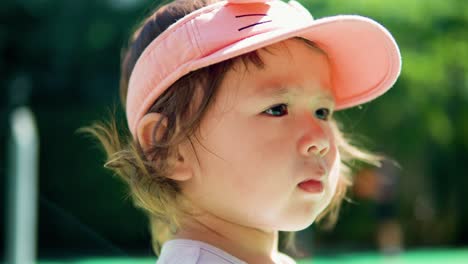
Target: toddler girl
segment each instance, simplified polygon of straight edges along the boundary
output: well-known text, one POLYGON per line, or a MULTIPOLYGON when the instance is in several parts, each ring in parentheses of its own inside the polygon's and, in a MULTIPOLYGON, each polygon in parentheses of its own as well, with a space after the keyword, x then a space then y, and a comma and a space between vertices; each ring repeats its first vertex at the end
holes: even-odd
POLYGON ((295 263, 292 258, 278 251, 279 231, 283 232, 286 241, 293 242, 293 232, 306 228, 322 218, 332 225, 336 220, 339 207, 351 182, 349 162, 355 160, 377 165, 382 158, 349 144, 333 117, 333 112, 370 101, 387 91, 395 83, 400 71, 400 54, 394 39, 381 25, 367 18, 351 15, 337 16, 314 20, 311 14, 297 2, 285 2, 278 0, 195 0, 177 0, 159 8, 140 25, 129 41, 129 46, 123 57, 121 72, 121 96, 126 112, 129 131, 123 133, 115 121, 97 124, 87 129, 101 141, 108 155, 106 166, 116 171, 128 185, 135 204, 146 212, 150 221, 154 248, 160 263, 295 263))

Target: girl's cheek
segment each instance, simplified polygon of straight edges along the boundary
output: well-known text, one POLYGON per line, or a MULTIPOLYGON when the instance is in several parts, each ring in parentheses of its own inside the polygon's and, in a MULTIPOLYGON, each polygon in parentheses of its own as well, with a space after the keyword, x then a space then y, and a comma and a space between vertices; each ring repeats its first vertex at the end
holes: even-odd
POLYGON ((330 141, 330 151, 329 151, 326 159, 330 167, 335 166, 337 159, 340 159, 339 154, 339 150, 336 144, 336 142, 332 135, 332 137, 330 141))

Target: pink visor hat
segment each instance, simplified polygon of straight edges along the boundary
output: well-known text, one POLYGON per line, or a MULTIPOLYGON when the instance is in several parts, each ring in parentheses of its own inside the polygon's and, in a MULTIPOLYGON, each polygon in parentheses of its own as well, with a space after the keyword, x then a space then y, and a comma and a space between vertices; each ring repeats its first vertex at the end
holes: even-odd
POLYGON ((327 53, 332 69, 332 88, 337 110, 352 107, 369 101, 383 94, 394 84, 400 72, 401 66, 400 52, 394 39, 386 29, 376 22, 368 18, 355 15, 340 15, 314 20, 311 14, 297 2, 293 1, 286 3, 280 0, 229 0, 216 3, 192 12, 173 24, 149 44, 136 62, 129 81, 126 109, 128 124, 131 132, 136 138, 136 130, 139 122, 162 93, 178 79, 190 72, 293 37, 301 37, 314 42, 327 53))

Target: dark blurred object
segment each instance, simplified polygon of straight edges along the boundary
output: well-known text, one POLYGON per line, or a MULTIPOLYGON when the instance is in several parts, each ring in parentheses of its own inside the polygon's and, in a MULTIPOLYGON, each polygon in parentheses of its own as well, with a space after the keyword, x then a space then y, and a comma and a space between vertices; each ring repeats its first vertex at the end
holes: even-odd
MULTIPOLYGON (((0 98, 0 187, 5 190, 6 149, 8 105, 21 104, 25 96, 13 91, 12 98, 4 93, 14 83, 32 87, 30 100, 26 100, 36 115, 41 141, 38 250, 39 256, 59 254, 70 256, 80 254, 112 254, 117 255, 152 254, 148 229, 144 215, 133 207, 122 184, 102 167, 104 157, 92 140, 76 133, 77 128, 90 124, 94 120, 106 118, 108 109, 118 104, 119 64, 122 49, 134 27, 160 1, 130 0, 59 0, 2 0, 0 11, 0 89, 3 93, 0 98)), ((363 145, 396 159, 401 163, 397 207, 405 237, 405 248, 437 246, 462 246, 468 244, 468 204, 464 202, 468 183, 468 164, 465 160, 468 152, 468 27, 468 1, 453 0, 439 1, 331 1, 300 0, 316 18, 341 13, 360 14, 374 18, 391 31, 400 46, 403 59, 403 69, 401 77, 392 89, 382 97, 362 107, 335 113, 336 117, 344 123, 344 130, 363 145)), ((374 215, 375 202, 362 200, 358 203, 345 203, 336 228, 329 233, 314 229, 314 248, 321 250, 342 250, 371 248, 375 240, 373 230, 377 230, 374 215)), ((0 223, 5 226, 5 209, 1 208, 0 223)), ((125 125, 122 111, 118 109, 119 120, 125 125)), ((3 238, 0 247, 5 247, 3 238)))
POLYGON ((397 165, 388 160, 384 160, 380 168, 370 168, 362 169, 356 176, 353 191, 359 199, 369 199, 375 202, 375 219, 377 223, 376 234, 376 242, 379 250, 385 254, 398 254, 403 248, 403 243, 402 230, 400 222, 400 217, 398 213, 398 193, 399 171, 397 165))

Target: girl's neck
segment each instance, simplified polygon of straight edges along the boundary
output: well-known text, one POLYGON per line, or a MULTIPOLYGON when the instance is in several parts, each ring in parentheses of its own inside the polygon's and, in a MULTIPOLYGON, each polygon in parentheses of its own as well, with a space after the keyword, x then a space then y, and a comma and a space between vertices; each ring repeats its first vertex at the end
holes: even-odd
POLYGON ((279 263, 278 248, 278 231, 265 231, 244 226, 239 225, 225 220, 208 213, 202 215, 192 216, 181 221, 181 228, 173 238, 189 239, 201 241, 212 245, 248 263, 279 263))

